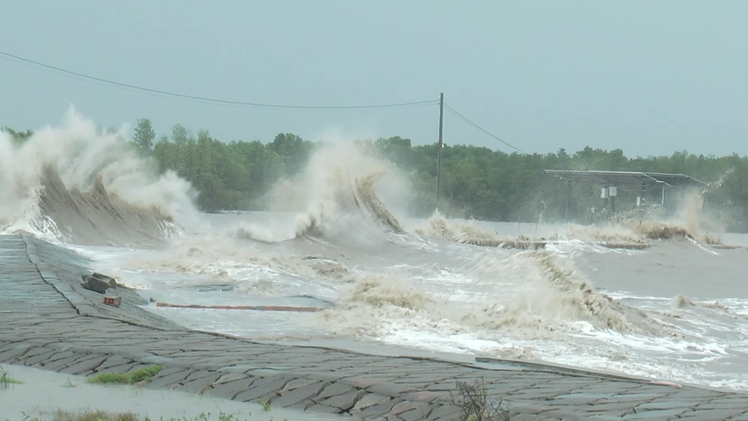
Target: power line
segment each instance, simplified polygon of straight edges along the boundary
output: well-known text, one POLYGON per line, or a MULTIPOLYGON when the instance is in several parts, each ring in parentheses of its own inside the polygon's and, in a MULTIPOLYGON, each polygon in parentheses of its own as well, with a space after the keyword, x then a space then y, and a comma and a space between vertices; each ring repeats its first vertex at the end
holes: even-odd
POLYGON ((461 114, 447 104, 444 104, 444 107, 468 123, 472 125, 489 136, 499 141, 505 145, 514 149, 522 154, 526 154, 525 152, 488 131, 461 114))
POLYGON ((260 103, 228 100, 184 94, 138 86, 93 76, 73 71, 50 65, 9 53, 0 51, 0 55, 22 62, 65 74, 82 78, 123 88, 161 95, 184 99, 234 106, 263 108, 284 109, 307 110, 345 110, 368 109, 378 109, 416 106, 433 105, 438 104, 438 100, 433 100, 397 103, 366 105, 338 106, 321 106, 287 105, 260 103))

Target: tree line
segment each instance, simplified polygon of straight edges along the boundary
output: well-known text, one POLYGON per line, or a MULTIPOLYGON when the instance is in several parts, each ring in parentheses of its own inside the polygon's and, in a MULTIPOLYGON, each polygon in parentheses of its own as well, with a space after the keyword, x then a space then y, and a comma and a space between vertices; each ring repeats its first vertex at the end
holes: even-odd
MULTIPOLYGON (((601 170, 682 173, 711 184, 704 195, 706 210, 722 218, 730 230, 748 231, 748 157, 735 154, 727 156, 707 156, 678 151, 669 156, 626 157, 621 149, 605 150, 587 147, 572 154, 561 148, 554 153, 538 154, 507 153, 483 147, 456 144, 444 146, 442 160, 442 201, 439 205, 440 212, 453 216, 495 221, 548 222, 570 216, 581 222, 589 222, 594 209, 600 205, 600 186, 576 185, 572 191, 571 213, 567 215, 567 192, 564 182, 544 173, 545 169, 578 170, 594 169, 601 170)), ((265 195, 278 180, 292 178, 304 169, 308 158, 322 143, 305 140, 294 134, 282 133, 266 144, 258 140, 222 142, 212 137, 208 131, 202 130, 192 133, 180 123, 172 127, 171 133, 157 137, 150 120, 144 118, 138 121, 130 143, 139 153, 151 158, 160 173, 171 169, 190 182, 198 192, 198 206, 205 212, 224 210, 262 210, 265 206, 265 195)), ((430 216, 436 207, 437 161, 437 144, 413 145, 411 140, 395 136, 363 141, 371 152, 397 166, 409 178, 412 195, 410 211, 412 217, 430 216)), ((18 132, 5 128, 19 143, 31 136, 32 131, 18 132)), ((649 192, 651 202, 657 202, 658 192, 649 192)), ((632 200, 627 201, 619 206, 631 206, 632 200)))

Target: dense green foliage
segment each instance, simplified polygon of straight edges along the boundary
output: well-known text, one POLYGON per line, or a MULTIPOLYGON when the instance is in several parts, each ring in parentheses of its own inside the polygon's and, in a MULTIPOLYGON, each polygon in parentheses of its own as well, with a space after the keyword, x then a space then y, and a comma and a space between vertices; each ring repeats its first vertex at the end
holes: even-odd
MULTIPOLYGON (((445 214, 489 220, 520 221, 552 220, 564 214, 566 203, 566 190, 563 182, 544 173, 544 169, 586 169, 682 173, 707 182, 722 181, 711 187, 705 196, 707 208, 727 220, 731 229, 747 230, 748 224, 748 158, 735 155, 721 157, 696 155, 681 151, 668 156, 627 158, 621 149, 607 151, 588 147, 571 154, 562 149, 548 154, 511 154, 482 147, 462 145, 445 146, 443 153, 442 192, 443 201, 439 207, 445 214)), ((319 143, 303 140, 294 134, 278 134, 272 142, 248 141, 223 142, 211 137, 207 131, 200 131, 194 136, 183 126, 175 124, 171 134, 162 136, 157 140, 149 119, 140 119, 131 143, 144 154, 153 158, 159 171, 173 170, 186 179, 199 191, 198 204, 205 211, 230 210, 258 210, 264 208, 264 194, 281 178, 291 178, 299 173, 319 143)), ((411 182, 412 202, 410 210, 413 216, 428 216, 435 208, 437 146, 433 144, 413 146, 408 138, 394 137, 363 142, 375 154, 392 162, 406 174, 411 182)), ((599 186, 580 186, 573 189, 571 214, 581 221, 588 220, 589 209, 599 205, 599 186)), ((622 192, 619 203, 621 208, 632 208, 632 199, 622 192)), ((20 141, 29 137, 31 132, 15 132, 5 129, 20 141)), ((659 202, 659 192, 649 192, 651 202, 659 202)))

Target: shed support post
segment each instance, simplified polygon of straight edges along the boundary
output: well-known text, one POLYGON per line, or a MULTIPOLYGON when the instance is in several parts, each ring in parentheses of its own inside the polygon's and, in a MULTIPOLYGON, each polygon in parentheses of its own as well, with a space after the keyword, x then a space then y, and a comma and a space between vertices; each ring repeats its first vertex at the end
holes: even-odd
POLYGON ((666 187, 664 183, 662 185, 661 202, 661 204, 664 208, 665 200, 665 187, 666 187))

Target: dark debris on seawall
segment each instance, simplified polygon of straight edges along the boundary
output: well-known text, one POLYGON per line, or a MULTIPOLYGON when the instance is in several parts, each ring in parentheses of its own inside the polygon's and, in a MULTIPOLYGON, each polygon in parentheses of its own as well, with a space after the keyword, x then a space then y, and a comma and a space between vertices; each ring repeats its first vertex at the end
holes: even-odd
POLYGON ((242 401, 262 400, 274 406, 369 420, 460 420, 462 410, 451 401, 458 381, 471 383, 482 378, 489 395, 505 401, 513 420, 633 420, 637 419, 748 420, 748 395, 693 387, 674 387, 652 384, 646 380, 613 376, 544 365, 496 360, 488 363, 463 364, 433 359, 376 356, 322 348, 267 344, 216 334, 192 331, 165 320, 139 307, 143 303, 135 293, 123 291, 121 308, 104 306, 101 295, 80 287, 81 274, 88 273, 86 260, 68 250, 25 236, 0 236, 0 363, 30 366, 63 373, 88 376, 100 372, 129 373, 154 363, 165 367, 147 387, 172 389, 242 401))

